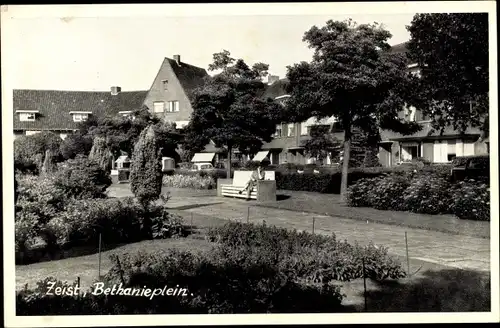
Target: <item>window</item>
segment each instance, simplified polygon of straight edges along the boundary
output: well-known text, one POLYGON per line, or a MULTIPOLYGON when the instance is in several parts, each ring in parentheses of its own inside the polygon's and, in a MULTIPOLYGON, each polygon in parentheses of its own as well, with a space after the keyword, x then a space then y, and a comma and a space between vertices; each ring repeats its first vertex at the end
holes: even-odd
POLYGON ((307 135, 309 135, 310 130, 308 126, 307 126, 304 121, 302 124, 301 122, 301 134, 302 136, 307 135))
POLYGON ((274 136, 277 137, 282 137, 282 124, 277 124, 276 127, 276 131, 274 136))
POLYGON ((163 113, 164 111, 164 102, 154 102, 153 107, 154 105, 154 113, 163 113))
POLYGON ((80 113, 80 114, 75 113, 74 115, 73 113, 73 118, 74 122, 79 122, 86 121, 88 118, 88 114, 84 114, 80 113))
POLYGON ((416 108, 412 106, 408 107, 405 107, 404 110, 404 114, 405 120, 412 122, 416 120, 416 108))
POLYGON ((28 136, 36 134, 41 133, 41 131, 28 131, 30 130, 26 131, 26 136, 28 136))
POLYGON ((36 114, 34 113, 20 113, 20 121, 35 121, 36 117, 36 114))
POLYGON ((177 101, 169 101, 168 104, 168 112, 178 112, 179 110, 179 102, 177 101))
POLYGON ((293 123, 289 123, 291 124, 287 124, 287 136, 290 137, 296 136, 295 135, 295 124, 293 123))
POLYGON ((454 140, 448 140, 447 160, 449 162, 451 162, 456 156, 456 141, 454 140))
POLYGON ((162 82, 164 90, 167 90, 168 88, 168 80, 162 80, 162 82))

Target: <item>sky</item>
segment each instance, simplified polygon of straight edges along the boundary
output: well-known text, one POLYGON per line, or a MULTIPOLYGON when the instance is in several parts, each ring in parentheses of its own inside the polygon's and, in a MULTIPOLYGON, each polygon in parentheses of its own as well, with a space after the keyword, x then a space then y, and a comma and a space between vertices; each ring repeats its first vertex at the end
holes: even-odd
MULTIPOLYGON (((327 20, 344 20, 350 18, 359 23, 381 22, 394 36, 388 41, 392 45, 407 41, 410 36, 406 29, 415 13, 422 8, 422 3, 404 2, 376 3, 317 3, 245 4, 144 5, 16 6, 2 8, 2 70, 2 81, 8 81, 9 89, 103 90, 108 90, 112 86, 120 86, 123 90, 148 90, 164 58, 180 55, 181 61, 207 69, 212 60, 212 55, 225 49, 235 58, 242 58, 250 65, 256 62, 269 63, 271 74, 286 77, 286 66, 303 61, 310 61, 313 52, 302 39, 305 31, 314 26, 323 26, 327 20)), ((447 11, 443 3, 425 3, 425 8, 447 11)), ((467 1, 454 4, 454 8, 466 5, 467 1)))
POLYGON ((314 25, 321 26, 328 20, 342 20, 351 18, 359 23, 381 22, 393 35, 390 44, 396 44, 410 39, 405 27, 411 22, 413 14, 354 15, 309 15, 192 16, 176 17, 160 16, 63 18, 57 17, 17 18, 10 21, 11 42, 8 49, 11 54, 12 75, 11 86, 16 89, 99 90, 108 90, 112 85, 121 86, 123 90, 148 90, 165 56, 181 55, 181 61, 207 69, 213 54, 224 49, 230 51, 233 57, 243 59, 250 65, 256 62, 269 63, 271 74, 285 77, 287 65, 311 59, 312 52, 302 40, 305 31, 314 25))

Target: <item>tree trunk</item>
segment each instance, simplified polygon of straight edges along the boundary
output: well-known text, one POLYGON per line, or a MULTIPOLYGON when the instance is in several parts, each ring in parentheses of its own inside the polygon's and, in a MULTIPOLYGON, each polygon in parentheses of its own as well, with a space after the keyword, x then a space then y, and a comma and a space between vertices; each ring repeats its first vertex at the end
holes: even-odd
POLYGON ((341 202, 346 202, 346 196, 348 184, 348 174, 350 157, 351 145, 351 128, 349 124, 345 124, 344 141, 344 150, 342 167, 341 186, 341 202))
POLYGON ((231 177, 231 159, 232 147, 228 145, 227 150, 227 177, 225 178, 230 179, 231 177))

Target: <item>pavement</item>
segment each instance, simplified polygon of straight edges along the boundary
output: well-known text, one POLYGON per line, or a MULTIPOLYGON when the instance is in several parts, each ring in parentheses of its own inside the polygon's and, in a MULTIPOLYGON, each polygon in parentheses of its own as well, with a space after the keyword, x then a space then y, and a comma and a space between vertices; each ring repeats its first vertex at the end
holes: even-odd
MULTIPOLYGON (((456 268, 479 271, 490 271, 490 239, 414 228, 391 225, 370 221, 365 222, 336 216, 322 215, 290 210, 258 206, 255 201, 248 202, 244 200, 213 196, 207 193, 194 193, 190 194, 185 194, 174 196, 168 201, 167 206, 180 214, 193 215, 212 218, 254 223, 261 223, 265 220, 266 224, 301 231, 308 231, 320 234, 330 234, 335 233, 338 239, 362 245, 372 244, 388 247, 389 253, 406 258, 406 241, 408 245, 408 255, 410 259, 438 264, 456 268)), ((117 197, 130 196, 131 194, 122 188, 118 190, 111 187, 109 195, 117 197)))

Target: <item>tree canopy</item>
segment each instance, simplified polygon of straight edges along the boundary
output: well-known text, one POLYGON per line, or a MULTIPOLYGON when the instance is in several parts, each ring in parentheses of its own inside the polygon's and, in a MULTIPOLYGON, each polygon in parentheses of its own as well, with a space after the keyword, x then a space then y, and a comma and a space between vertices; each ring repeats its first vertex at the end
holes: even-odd
POLYGON ((213 63, 209 65, 209 70, 218 72, 215 76, 207 78, 204 85, 194 92, 193 112, 190 123, 186 128, 186 140, 189 140, 190 147, 201 149, 211 140, 215 143, 216 147, 225 148, 228 154, 228 172, 230 171, 232 150, 237 149, 246 154, 251 154, 257 152, 264 142, 269 142, 279 120, 280 106, 270 99, 264 99, 265 85, 262 81, 262 77, 267 75, 268 65, 261 63, 254 64, 251 68, 241 59, 230 58, 230 52, 225 50, 213 55, 213 63))
POLYGON ((488 13, 434 13, 415 15, 411 23, 407 28, 411 35, 408 45, 408 55, 411 61, 418 64, 421 69, 420 102, 419 108, 432 119, 434 128, 443 131, 445 127, 450 126, 462 132, 466 130, 468 126, 480 127, 487 135, 488 131, 489 89, 489 65, 488 20, 488 13))
POLYGON ((406 104, 414 103, 412 88, 417 82, 417 78, 407 71, 408 62, 404 56, 389 51, 391 46, 386 42, 392 35, 379 24, 356 24, 353 20, 339 21, 328 20, 322 28, 314 26, 305 33, 303 40, 315 51, 311 62, 302 62, 288 67, 287 77, 290 81, 288 87, 290 95, 286 111, 290 121, 301 122, 312 116, 320 118, 333 116, 338 120, 344 131, 344 157, 342 175, 342 196, 347 191, 347 177, 352 129, 357 127, 364 131, 371 131, 380 128, 392 130, 406 135, 414 133, 420 129, 419 125, 399 118, 398 114, 406 104))

